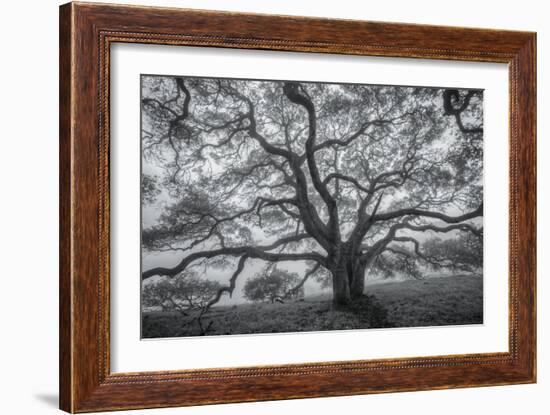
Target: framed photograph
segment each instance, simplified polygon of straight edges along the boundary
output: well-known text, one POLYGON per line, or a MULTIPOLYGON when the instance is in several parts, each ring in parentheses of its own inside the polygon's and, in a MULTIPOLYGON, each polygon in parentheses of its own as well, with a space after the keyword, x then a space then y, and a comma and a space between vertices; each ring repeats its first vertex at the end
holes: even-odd
POLYGON ((70 3, 60 7, 60 407, 69 413, 526 383, 536 382, 536 141, 536 34, 524 32, 81 3, 70 3))

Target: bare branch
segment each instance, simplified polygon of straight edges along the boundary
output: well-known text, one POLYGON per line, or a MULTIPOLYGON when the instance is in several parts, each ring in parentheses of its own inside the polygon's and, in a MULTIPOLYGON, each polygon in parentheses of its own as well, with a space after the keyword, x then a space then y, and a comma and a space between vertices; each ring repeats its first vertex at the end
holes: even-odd
POLYGON ((390 212, 374 215, 373 221, 383 221, 390 220, 405 216, 415 216, 428 217, 438 219, 448 223, 459 223, 473 218, 483 216, 483 203, 477 209, 465 214, 457 216, 450 216, 439 212, 435 212, 416 209, 402 209, 390 212))
POLYGON ((283 299, 291 297, 302 288, 307 280, 320 268, 321 264, 321 263, 317 262, 314 266, 305 273, 303 277, 298 284, 287 291, 282 297, 283 299))
POLYGON ((228 293, 231 298, 233 292, 235 288, 237 278, 242 272, 244 268, 246 260, 249 258, 245 255, 240 258, 238 262, 237 268, 232 275, 229 281, 229 285, 220 288, 217 292, 214 298, 209 301, 206 308, 209 308, 218 302, 221 298, 224 293, 228 293))
POLYGON ((317 132, 317 122, 314 104, 303 87, 299 84, 294 82, 285 82, 283 88, 283 92, 290 101, 305 108, 308 115, 309 130, 308 137, 305 144, 305 149, 306 159, 313 185, 327 206, 330 218, 329 223, 329 227, 332 239, 339 238, 338 215, 337 205, 335 200, 330 193, 320 177, 319 171, 315 157, 315 153, 314 149, 317 132))
POLYGON ((189 265, 196 260, 203 258, 208 259, 220 256, 246 256, 250 258, 257 258, 272 262, 280 261, 307 260, 312 260, 323 263, 325 262, 323 256, 316 252, 294 253, 273 253, 269 252, 282 245, 292 242, 298 242, 311 237, 307 234, 300 234, 298 235, 293 235, 281 238, 277 241, 269 245, 259 246, 228 247, 212 250, 202 251, 193 253, 184 258, 179 264, 172 268, 159 267, 148 270, 142 273, 142 280, 149 278, 156 275, 174 276, 182 272, 189 265))

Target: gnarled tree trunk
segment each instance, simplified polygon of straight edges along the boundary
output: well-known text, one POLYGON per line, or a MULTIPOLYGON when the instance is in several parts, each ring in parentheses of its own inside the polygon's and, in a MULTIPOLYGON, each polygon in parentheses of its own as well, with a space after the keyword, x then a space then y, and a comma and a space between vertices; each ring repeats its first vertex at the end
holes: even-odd
POLYGON ((352 299, 360 297, 364 294, 365 277, 366 269, 366 264, 357 261, 353 269, 351 288, 351 295, 352 299))
POLYGON ((333 288, 333 302, 336 307, 347 305, 355 299, 361 297, 364 291, 365 273, 366 265, 357 260, 353 261, 351 259, 347 259, 331 270, 332 274, 333 288))
POLYGON ((366 256, 361 250, 359 240, 351 238, 348 242, 337 244, 338 249, 335 249, 331 259, 333 264, 337 265, 331 269, 333 281, 333 301, 336 306, 345 305, 363 296, 364 292, 365 278, 365 273, 377 252, 377 250, 371 250, 370 255, 366 256))
POLYGON ((348 305, 351 301, 350 280, 347 267, 343 264, 340 264, 331 271, 332 275, 333 289, 333 303, 336 308, 348 305))

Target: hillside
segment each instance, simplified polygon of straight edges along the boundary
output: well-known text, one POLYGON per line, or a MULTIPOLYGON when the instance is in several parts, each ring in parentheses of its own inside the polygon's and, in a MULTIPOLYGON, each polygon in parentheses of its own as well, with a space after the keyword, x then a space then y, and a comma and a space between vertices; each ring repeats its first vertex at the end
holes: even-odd
MULTIPOLYGON (((326 295, 307 298, 303 301, 269 304, 245 304, 228 307, 213 307, 202 320, 211 326, 208 335, 268 333, 378 328, 478 324, 483 323, 483 285, 481 276, 456 276, 397 282, 391 282, 367 285, 366 295, 362 300, 345 310, 332 310, 330 296, 326 295)), ((143 312, 142 338, 174 337, 200 335, 197 324, 186 325, 179 314, 172 312, 143 312)))
POLYGON ((483 277, 466 275, 461 276, 434 278, 422 280, 412 280, 400 282, 383 283, 366 286, 367 293, 374 295, 387 311, 389 319, 395 327, 408 327, 450 325, 479 324, 483 323, 483 277))

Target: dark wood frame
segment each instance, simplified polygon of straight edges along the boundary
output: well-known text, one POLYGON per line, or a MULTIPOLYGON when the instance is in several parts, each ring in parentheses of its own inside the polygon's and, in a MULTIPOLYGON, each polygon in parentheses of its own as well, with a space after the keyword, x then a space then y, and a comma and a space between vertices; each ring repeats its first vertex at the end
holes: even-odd
POLYGON ((60 408, 69 412, 80 412, 343 395, 536 382, 535 264, 536 258, 536 33, 341 20, 78 3, 70 3, 60 7, 60 408), (201 46, 473 61, 508 63, 510 92, 510 179, 509 352, 397 359, 312 363, 276 366, 135 373, 111 373, 109 347, 109 67, 110 45, 115 42, 201 46))

